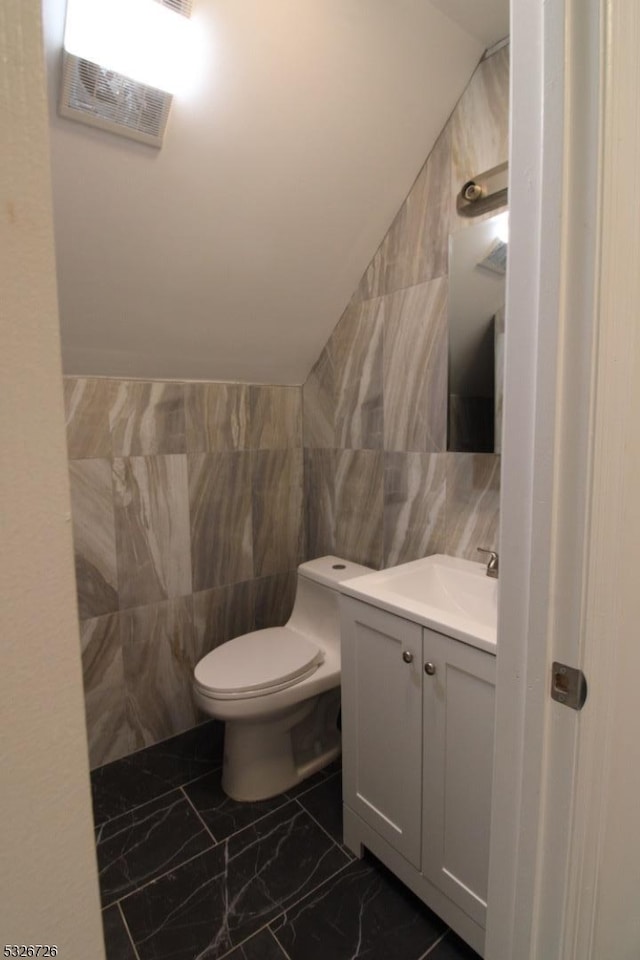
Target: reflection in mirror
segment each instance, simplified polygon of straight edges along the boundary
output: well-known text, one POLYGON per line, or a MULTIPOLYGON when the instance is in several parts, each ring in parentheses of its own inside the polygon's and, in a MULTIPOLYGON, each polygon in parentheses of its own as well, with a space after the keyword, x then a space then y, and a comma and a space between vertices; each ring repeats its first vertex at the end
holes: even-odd
POLYGON ((447 449, 451 451, 480 452, 500 452, 501 424, 502 420, 504 317, 508 239, 508 211, 459 231, 450 237, 448 436, 447 449))

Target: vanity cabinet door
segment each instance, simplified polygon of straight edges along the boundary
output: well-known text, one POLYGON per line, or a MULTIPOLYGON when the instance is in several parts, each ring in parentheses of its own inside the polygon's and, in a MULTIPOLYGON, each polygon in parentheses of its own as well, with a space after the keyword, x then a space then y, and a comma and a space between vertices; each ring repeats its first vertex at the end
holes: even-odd
POLYGON ((422 627, 348 597, 341 597, 342 641, 342 698, 344 777, 344 802, 413 865, 420 869, 422 768, 421 757, 422 721, 422 627))
POLYGON ((483 928, 486 921, 494 731, 495 675, 495 656, 425 628, 424 633, 424 773, 423 874, 483 928))

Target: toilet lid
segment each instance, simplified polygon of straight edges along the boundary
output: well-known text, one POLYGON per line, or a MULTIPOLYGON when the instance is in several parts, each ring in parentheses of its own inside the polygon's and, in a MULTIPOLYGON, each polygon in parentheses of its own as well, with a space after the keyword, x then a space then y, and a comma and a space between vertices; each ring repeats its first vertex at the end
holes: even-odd
POLYGON ((288 686, 309 675, 324 661, 324 654, 315 644, 301 634, 285 627, 263 629, 240 636, 222 644, 204 657, 195 667, 195 679, 197 684, 212 694, 224 696, 246 694, 275 687, 288 686))

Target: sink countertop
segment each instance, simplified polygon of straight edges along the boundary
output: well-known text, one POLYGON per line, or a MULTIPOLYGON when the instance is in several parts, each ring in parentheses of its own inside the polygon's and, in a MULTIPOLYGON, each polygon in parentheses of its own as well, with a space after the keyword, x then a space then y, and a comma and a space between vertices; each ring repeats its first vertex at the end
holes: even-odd
POLYGON ((341 583, 340 590, 343 594, 356 598, 495 655, 496 648, 498 581, 486 576, 486 564, 438 554, 432 556, 354 578, 341 583))

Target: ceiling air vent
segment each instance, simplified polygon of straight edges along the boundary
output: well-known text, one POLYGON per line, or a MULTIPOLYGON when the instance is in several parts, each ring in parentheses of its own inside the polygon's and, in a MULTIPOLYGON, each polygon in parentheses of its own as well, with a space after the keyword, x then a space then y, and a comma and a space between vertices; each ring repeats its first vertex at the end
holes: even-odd
MULTIPOLYGON (((95 127, 157 147, 161 147, 168 117, 173 98, 172 94, 144 84, 85 59, 80 58, 65 51, 63 55, 63 75, 59 111, 61 115, 95 127)), ((164 6, 187 17, 191 14, 192 0, 156 0, 164 6)))

